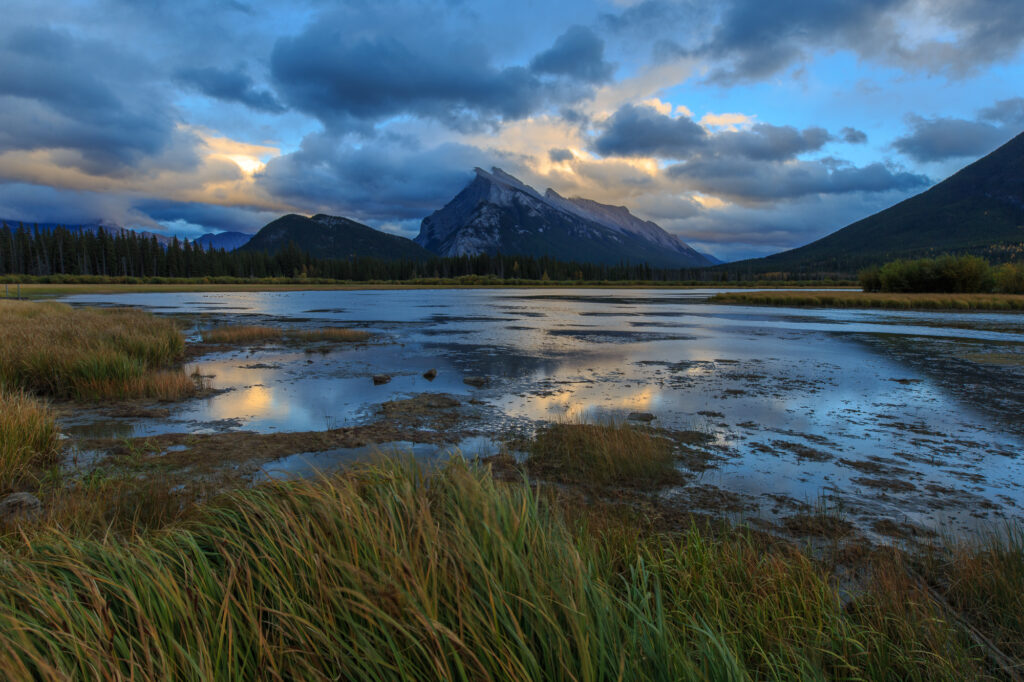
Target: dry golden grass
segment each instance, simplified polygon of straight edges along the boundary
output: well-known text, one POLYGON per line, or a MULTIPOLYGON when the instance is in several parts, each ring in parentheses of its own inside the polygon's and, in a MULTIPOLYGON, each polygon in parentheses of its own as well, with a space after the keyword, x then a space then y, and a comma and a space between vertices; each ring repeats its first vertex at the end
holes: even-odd
POLYGON ((226 344, 244 344, 280 340, 283 336, 283 330, 277 327, 248 325, 233 325, 213 328, 202 332, 202 338, 205 343, 226 344))
POLYGON ((290 337, 301 341, 312 342, 324 341, 337 342, 362 342, 367 340, 372 336, 370 332, 346 328, 328 327, 326 328, 307 330, 294 330, 289 332, 290 337))
POLYGON ((1024 310, 1024 294, 985 294, 875 293, 851 291, 809 292, 785 291, 765 292, 732 292, 716 294, 708 302, 719 304, 796 307, 874 308, 891 309, 960 310, 1024 310))
POLYGON ((360 342, 368 340, 371 336, 369 332, 344 328, 331 327, 307 330, 285 329, 267 326, 235 325, 211 328, 202 332, 203 341, 207 343, 231 345, 250 344, 271 341, 282 341, 286 339, 304 342, 360 342))
POLYGON ((0 387, 0 492, 7 490, 26 473, 34 467, 51 463, 59 456, 60 444, 59 435, 52 412, 48 406, 23 391, 9 391, 0 387))
POLYGON ((142 311, 131 309, 76 309, 60 303, 0 301, 0 380, 12 387, 62 399, 121 399, 163 396, 175 399, 195 393, 196 388, 182 371, 171 367, 184 353, 184 338, 173 322, 142 311))

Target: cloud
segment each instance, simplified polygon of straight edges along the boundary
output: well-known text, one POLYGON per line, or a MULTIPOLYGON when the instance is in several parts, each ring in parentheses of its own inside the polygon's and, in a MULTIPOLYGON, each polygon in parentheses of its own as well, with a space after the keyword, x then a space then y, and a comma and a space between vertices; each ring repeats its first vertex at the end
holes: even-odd
POLYGON ((868 137, 866 133, 852 127, 844 127, 840 132, 840 136, 845 143, 852 144, 864 144, 868 142, 868 137))
POLYGON ((571 150, 556 148, 550 149, 548 154, 551 161, 558 163, 572 160, 576 157, 571 150))
POLYGON ((820 149, 833 138, 826 130, 819 127, 812 127, 800 131, 791 126, 781 126, 759 123, 744 131, 729 131, 716 134, 711 139, 714 154, 722 156, 738 156, 753 160, 768 161, 777 161, 795 158, 800 154, 820 149))
POLYGON ((535 56, 530 63, 530 69, 538 73, 565 76, 588 83, 603 83, 609 81, 615 68, 604 60, 604 42, 591 29, 580 26, 573 26, 557 38, 553 46, 535 56))
POLYGON ((251 77, 239 69, 229 71, 211 67, 187 67, 178 70, 176 75, 179 82, 198 91, 207 96, 224 101, 241 103, 255 110, 271 113, 280 113, 286 110, 270 91, 257 89, 251 77))
POLYGON ((107 45, 78 39, 71 34, 44 28, 20 27, 0 37, 0 110, 0 153, 10 150, 64 150, 63 162, 96 175, 122 176, 148 158, 162 155, 165 161, 184 167, 197 164, 198 158, 189 148, 197 142, 180 132, 166 97, 149 80, 151 74, 147 65, 107 45))
POLYGON ((1009 127, 1018 131, 1024 130, 1024 98, 1019 97, 997 101, 994 105, 984 108, 979 111, 979 119, 990 121, 994 121, 1009 127))
POLYGON ((418 149, 402 139, 382 139, 357 148, 328 133, 319 133, 307 137, 298 151, 272 159, 263 172, 257 175, 257 182, 271 194, 302 208, 307 212, 326 212, 371 221, 420 219, 447 203, 473 176, 472 170, 475 166, 488 167, 492 164, 501 165, 504 158, 501 154, 491 153, 467 145, 446 143, 427 149, 418 149))
POLYGON ((793 66, 810 60, 815 52, 850 51, 862 59, 906 69, 961 79, 980 67, 1014 58, 1024 44, 1024 17, 1017 0, 795 0, 784 3, 766 3, 759 0, 733 0, 718 4, 719 11, 709 17, 707 11, 694 13, 695 22, 687 22, 679 8, 693 9, 693 3, 643 2, 624 11, 617 19, 605 19, 608 27, 621 31, 644 26, 657 54, 697 56, 709 61, 708 82, 724 86, 767 79, 793 66), (675 27, 681 35, 672 34, 675 27))
POLYGON ((905 171, 891 169, 880 163, 873 163, 863 167, 839 166, 829 161, 797 161, 764 163, 746 158, 701 157, 666 168, 667 175, 681 181, 688 189, 746 204, 777 201, 812 195, 864 192, 906 191, 926 186, 931 183, 927 177, 905 171))
MULTIPOLYGON (((665 107, 638 106, 629 104, 622 107, 605 122, 601 131, 593 142, 594 151, 607 156, 653 156, 663 158, 685 159, 698 154, 706 156, 733 156, 762 161, 791 159, 800 154, 820 149, 833 138, 824 128, 812 127, 800 131, 793 127, 759 123, 742 130, 728 130, 712 134, 685 114, 675 117, 664 114, 665 107)), ((743 115, 729 115, 727 119, 715 117, 714 123, 749 121, 749 117, 737 118, 743 115)))
POLYGON ((597 153, 607 156, 655 156, 665 158, 687 158, 707 143, 708 135, 704 128, 685 116, 674 118, 665 115, 650 107, 627 104, 614 113, 605 123, 602 131, 592 144, 597 153))
POLYGON ((944 117, 928 119, 913 115, 908 118, 911 128, 911 132, 895 140, 892 145, 895 149, 918 162, 936 162, 954 158, 979 157, 992 151, 1008 139, 1007 133, 1004 129, 987 122, 944 117))

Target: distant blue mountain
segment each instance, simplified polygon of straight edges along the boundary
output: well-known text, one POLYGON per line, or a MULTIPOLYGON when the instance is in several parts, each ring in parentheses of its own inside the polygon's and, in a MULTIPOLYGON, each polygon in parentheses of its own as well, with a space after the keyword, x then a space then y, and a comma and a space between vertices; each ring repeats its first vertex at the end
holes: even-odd
POLYGON ((216 250, 223 249, 226 251, 232 251, 248 243, 253 236, 250 234, 228 231, 230 232, 212 233, 207 233, 194 240, 194 243, 199 245, 207 250, 212 249, 216 250))
POLYGON ((51 231, 59 226, 73 232, 86 231, 96 233, 101 227, 108 233, 114 234, 125 232, 133 232, 148 238, 155 238, 160 243, 166 245, 170 243, 171 237, 167 235, 133 228, 128 228, 103 220, 98 220, 80 224, 72 224, 52 222, 39 222, 11 219, 0 219, 0 225, 5 224, 13 229, 21 225, 30 230, 35 229, 43 231, 51 231))

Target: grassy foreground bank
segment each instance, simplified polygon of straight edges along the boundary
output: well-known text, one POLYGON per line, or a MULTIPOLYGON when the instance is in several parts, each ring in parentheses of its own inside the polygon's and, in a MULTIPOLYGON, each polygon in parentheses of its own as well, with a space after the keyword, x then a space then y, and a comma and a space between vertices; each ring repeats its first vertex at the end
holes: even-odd
MULTIPOLYGON (((649 533, 641 520, 595 508, 574 510, 522 483, 499 484, 485 470, 456 460, 429 476, 411 461, 392 459, 342 475, 313 481, 271 483, 231 494, 160 531, 83 537, 51 525, 0 538, 0 668, 14 679, 506 679, 641 680, 854 679, 931 680, 998 679, 978 645, 907 575, 899 555, 884 551, 871 558, 872 579, 845 605, 822 567, 793 547, 740 530, 694 526, 678 534, 649 533)), ((1019 614, 1005 625, 1010 641, 1021 633, 1019 614)), ((1021 561, 1022 547, 1000 548, 1005 560, 1021 561)), ((1021 589, 1019 573, 1003 590, 1021 589)))
POLYGON ((880 293, 853 291, 808 292, 730 292, 717 294, 709 299, 709 303, 743 305, 793 307, 873 308, 915 310, 1002 310, 1009 311, 1024 310, 1024 294, 988 294, 880 293))

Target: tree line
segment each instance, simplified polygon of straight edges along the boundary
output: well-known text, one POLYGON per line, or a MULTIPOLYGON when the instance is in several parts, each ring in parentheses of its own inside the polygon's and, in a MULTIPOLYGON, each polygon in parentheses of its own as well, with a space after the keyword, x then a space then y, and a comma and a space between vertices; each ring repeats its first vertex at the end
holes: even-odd
POLYGON ((942 293, 1024 293, 1024 264, 1007 263, 994 267, 981 257, 969 255, 958 256, 944 255, 939 257, 910 260, 897 260, 861 271, 859 281, 864 291, 942 293))
POLYGON ((364 257, 338 258, 318 258, 304 252, 292 242, 275 253, 212 249, 175 237, 163 244, 157 238, 126 230, 70 230, 66 228, 38 229, 4 224, 0 229, 0 275, 59 276, 94 276, 136 279, 226 277, 239 279, 306 278, 359 281, 383 280, 448 279, 470 276, 502 279, 608 281, 677 281, 681 280, 720 281, 722 274, 703 269, 658 269, 642 263, 623 263, 616 265, 569 262, 543 257, 480 254, 475 256, 439 257, 424 261, 410 260, 387 260, 364 257))

